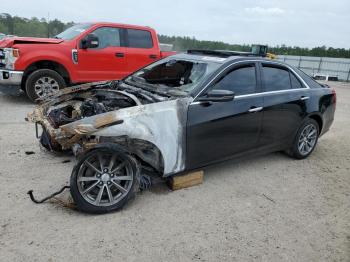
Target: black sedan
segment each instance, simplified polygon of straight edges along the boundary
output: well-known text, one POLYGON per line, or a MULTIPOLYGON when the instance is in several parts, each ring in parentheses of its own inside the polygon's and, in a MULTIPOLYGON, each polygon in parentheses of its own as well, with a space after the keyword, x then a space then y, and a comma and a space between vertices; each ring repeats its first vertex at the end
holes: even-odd
POLYGON ((80 158, 71 175, 71 193, 79 209, 86 212, 101 213, 119 209, 126 203, 144 181, 145 171, 167 177, 198 169, 224 160, 277 151, 285 151, 294 158, 301 159, 308 157, 315 148, 319 137, 328 131, 333 121, 336 102, 336 92, 327 86, 318 83, 298 69, 283 63, 249 55, 242 56, 235 53, 218 51, 189 51, 188 53, 171 56, 151 64, 120 81, 112 81, 88 84, 67 88, 45 101, 28 115, 28 120, 36 123, 43 130, 40 139, 41 144, 51 151, 71 150, 80 158))

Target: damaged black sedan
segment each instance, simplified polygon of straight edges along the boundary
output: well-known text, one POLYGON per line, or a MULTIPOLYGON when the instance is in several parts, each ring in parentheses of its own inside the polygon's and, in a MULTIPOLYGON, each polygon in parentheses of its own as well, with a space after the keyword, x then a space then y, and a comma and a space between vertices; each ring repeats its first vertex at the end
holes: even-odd
POLYGON ((80 210, 92 213, 101 213, 116 210, 122 207, 138 189, 142 172, 146 170, 164 178, 204 167, 223 160, 251 155, 283 150, 295 158, 302 159, 310 155, 315 148, 318 138, 328 130, 333 122, 336 98, 334 90, 319 84, 301 71, 284 63, 251 56, 238 56, 234 53, 226 52, 190 51, 186 54, 180 54, 160 60, 140 70, 120 81, 114 81, 86 84, 65 89, 36 107, 34 111, 28 115, 28 120, 42 127, 41 144, 49 150, 54 151, 71 150, 80 158, 72 173, 70 183, 72 197, 80 210))

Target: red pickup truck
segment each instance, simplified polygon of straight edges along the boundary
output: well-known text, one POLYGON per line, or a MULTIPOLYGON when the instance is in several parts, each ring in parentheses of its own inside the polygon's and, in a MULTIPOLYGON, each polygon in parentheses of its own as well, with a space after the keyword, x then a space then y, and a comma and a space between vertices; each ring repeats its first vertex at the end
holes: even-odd
POLYGON ((173 54, 173 52, 161 52, 156 32, 153 28, 130 25, 110 23, 82 23, 71 27, 53 38, 38 38, 20 37, 6 38, 0 41, 0 84, 7 85, 20 85, 30 99, 34 101, 69 85, 80 83, 104 80, 120 79, 142 67, 166 56, 173 54))

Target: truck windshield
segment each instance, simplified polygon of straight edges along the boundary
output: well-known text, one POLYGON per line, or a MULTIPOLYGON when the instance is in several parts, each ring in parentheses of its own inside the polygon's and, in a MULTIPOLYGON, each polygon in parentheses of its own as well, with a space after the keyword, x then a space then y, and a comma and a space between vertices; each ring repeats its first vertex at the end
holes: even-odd
POLYGON ((66 40, 70 40, 74 38, 86 30, 93 25, 90 23, 85 23, 83 24, 78 24, 71 27, 62 32, 54 37, 55 38, 66 40))
POLYGON ((126 79, 128 81, 142 83, 148 86, 152 85, 156 88, 160 87, 161 88, 174 89, 188 93, 200 84, 215 70, 220 66, 220 64, 197 60, 178 59, 170 58, 171 59, 161 60, 151 65, 146 67, 135 73, 126 79))

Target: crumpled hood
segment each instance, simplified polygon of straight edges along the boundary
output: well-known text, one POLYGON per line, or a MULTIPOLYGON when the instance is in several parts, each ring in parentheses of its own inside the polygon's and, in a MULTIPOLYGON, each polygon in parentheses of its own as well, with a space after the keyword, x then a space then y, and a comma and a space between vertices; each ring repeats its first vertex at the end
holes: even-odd
POLYGON ((63 39, 46 38, 28 37, 7 37, 9 38, 4 38, 4 39, 0 41, 0 47, 4 48, 5 47, 11 47, 16 44, 58 44, 64 41, 63 39))
POLYGON ((35 113, 39 111, 42 112, 39 116, 39 120, 44 114, 45 115, 47 111, 52 105, 62 103, 65 101, 69 101, 70 100, 74 97, 74 93, 77 93, 81 91, 86 91, 97 86, 105 84, 109 82, 110 81, 100 81, 98 82, 94 82, 82 84, 66 88, 63 89, 58 92, 57 93, 47 97, 42 100, 37 100, 41 103, 39 105, 35 107, 34 111, 32 113, 28 113, 27 117, 31 122, 35 122, 38 121, 38 118, 35 113))

